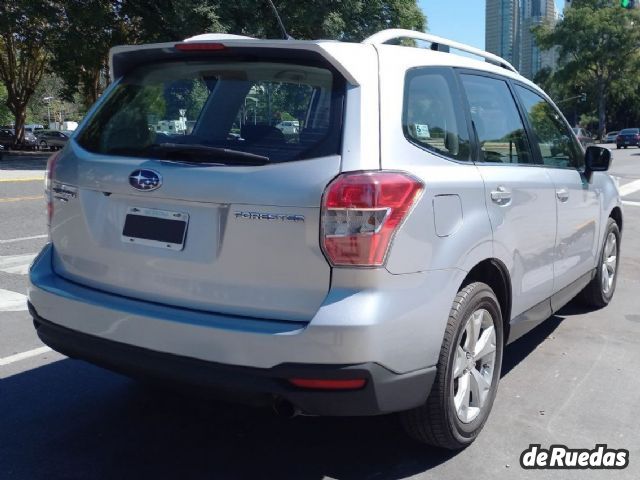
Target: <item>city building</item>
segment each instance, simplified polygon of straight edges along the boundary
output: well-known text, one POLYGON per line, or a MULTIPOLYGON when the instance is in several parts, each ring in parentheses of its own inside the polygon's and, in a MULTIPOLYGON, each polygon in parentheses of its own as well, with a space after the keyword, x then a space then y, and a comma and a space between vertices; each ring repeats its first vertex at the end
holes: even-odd
POLYGON ((519 60, 519 51, 518 47, 520 43, 519 37, 520 33, 519 24, 520 24, 519 13, 520 0, 486 0, 486 7, 485 49, 505 59, 517 67, 519 60))
POLYGON ((519 69, 521 74, 529 79, 533 79, 537 72, 543 68, 547 67, 554 68, 555 64, 556 55, 554 51, 542 52, 536 44, 534 35, 531 33, 531 29, 536 26, 545 23, 553 25, 556 20, 555 7, 554 0, 522 0, 521 19, 521 27, 522 31, 520 47, 520 62, 519 69))
MULTIPOLYGON (((555 68, 557 61, 557 53, 555 49, 548 51, 540 51, 530 30, 537 25, 544 23, 554 24, 557 20, 554 0, 486 0, 486 16, 485 49, 506 59, 516 67, 524 77, 533 79, 538 71, 546 67, 555 68)), ((570 0, 565 3, 570 6, 570 0)))

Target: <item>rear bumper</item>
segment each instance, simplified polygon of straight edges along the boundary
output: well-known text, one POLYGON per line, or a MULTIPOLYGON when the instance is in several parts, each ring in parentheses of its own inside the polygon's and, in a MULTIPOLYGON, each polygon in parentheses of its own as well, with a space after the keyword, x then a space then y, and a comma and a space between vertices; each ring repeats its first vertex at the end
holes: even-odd
POLYGON ((283 397, 309 413, 332 415, 370 415, 409 409, 424 402, 430 390, 451 303, 465 272, 455 270, 392 276, 385 269, 361 271, 342 269, 334 273, 330 292, 311 322, 279 321, 224 315, 153 303, 100 291, 69 281, 56 273, 52 266, 53 246, 47 245, 30 268, 29 302, 40 335, 44 342, 60 352, 128 374, 148 376, 251 394, 283 397), (285 381, 292 373, 303 378, 365 378, 368 382, 363 390, 344 392, 320 392, 296 389, 285 381))
POLYGON ((419 405, 425 401, 433 383, 436 371, 433 367, 405 374, 396 374, 375 363, 367 363, 356 365, 330 365, 284 364, 268 369, 263 369, 226 365, 150 350, 81 333, 55 324, 40 317, 30 303, 29 310, 34 319, 34 324, 41 340, 55 350, 68 356, 83 359, 102 367, 135 377, 158 380, 181 386, 196 387, 223 397, 255 404, 270 404, 276 399, 283 399, 290 402, 303 412, 310 414, 336 416, 355 415, 375 415, 405 410, 419 405), (357 390, 341 391, 320 391, 296 388, 287 381, 291 378, 335 379, 366 379, 365 387, 357 390))

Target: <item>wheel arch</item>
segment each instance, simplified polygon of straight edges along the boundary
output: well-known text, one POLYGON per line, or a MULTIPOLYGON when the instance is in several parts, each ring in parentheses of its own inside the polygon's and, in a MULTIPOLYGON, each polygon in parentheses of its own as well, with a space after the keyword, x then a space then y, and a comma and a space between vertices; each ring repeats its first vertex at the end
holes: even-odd
POLYGON ((461 284, 460 289, 473 282, 482 282, 488 285, 494 292, 497 298, 501 308, 504 333, 503 337, 505 342, 509 338, 512 298, 512 290, 510 276, 507 268, 501 261, 495 258, 488 258, 478 263, 470 270, 461 284))
POLYGON ((623 229, 623 220, 621 208, 617 206, 612 209, 612 210, 609 216, 609 218, 611 218, 615 221, 619 229, 621 233, 623 229))

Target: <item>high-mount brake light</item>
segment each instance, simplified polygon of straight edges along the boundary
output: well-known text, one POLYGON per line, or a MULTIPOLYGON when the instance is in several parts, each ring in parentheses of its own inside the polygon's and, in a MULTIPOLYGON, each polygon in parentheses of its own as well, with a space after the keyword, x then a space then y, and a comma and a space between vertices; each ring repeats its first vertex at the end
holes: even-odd
POLYGON ((224 44, 218 43, 206 43, 184 42, 175 44, 175 48, 180 51, 185 52, 202 52, 221 51, 227 48, 224 44))
POLYGON ((323 197, 321 242, 324 253, 333 266, 351 266, 378 267, 383 265, 395 233, 406 217, 424 189, 424 183, 406 173, 386 171, 348 173, 340 175, 327 186, 323 197))

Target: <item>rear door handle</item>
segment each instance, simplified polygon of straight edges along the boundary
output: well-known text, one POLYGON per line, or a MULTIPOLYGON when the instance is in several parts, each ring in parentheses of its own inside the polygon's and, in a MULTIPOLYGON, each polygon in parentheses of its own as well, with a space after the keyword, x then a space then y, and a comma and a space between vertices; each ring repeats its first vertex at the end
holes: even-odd
POLYGON ((556 195, 559 201, 564 202, 566 202, 569 198, 569 192, 566 188, 562 188, 556 191, 556 195))
POLYGON ((510 203, 511 199, 511 193, 508 189, 501 185, 496 188, 496 190, 492 191, 490 195, 493 202, 499 205, 506 205, 510 203))

